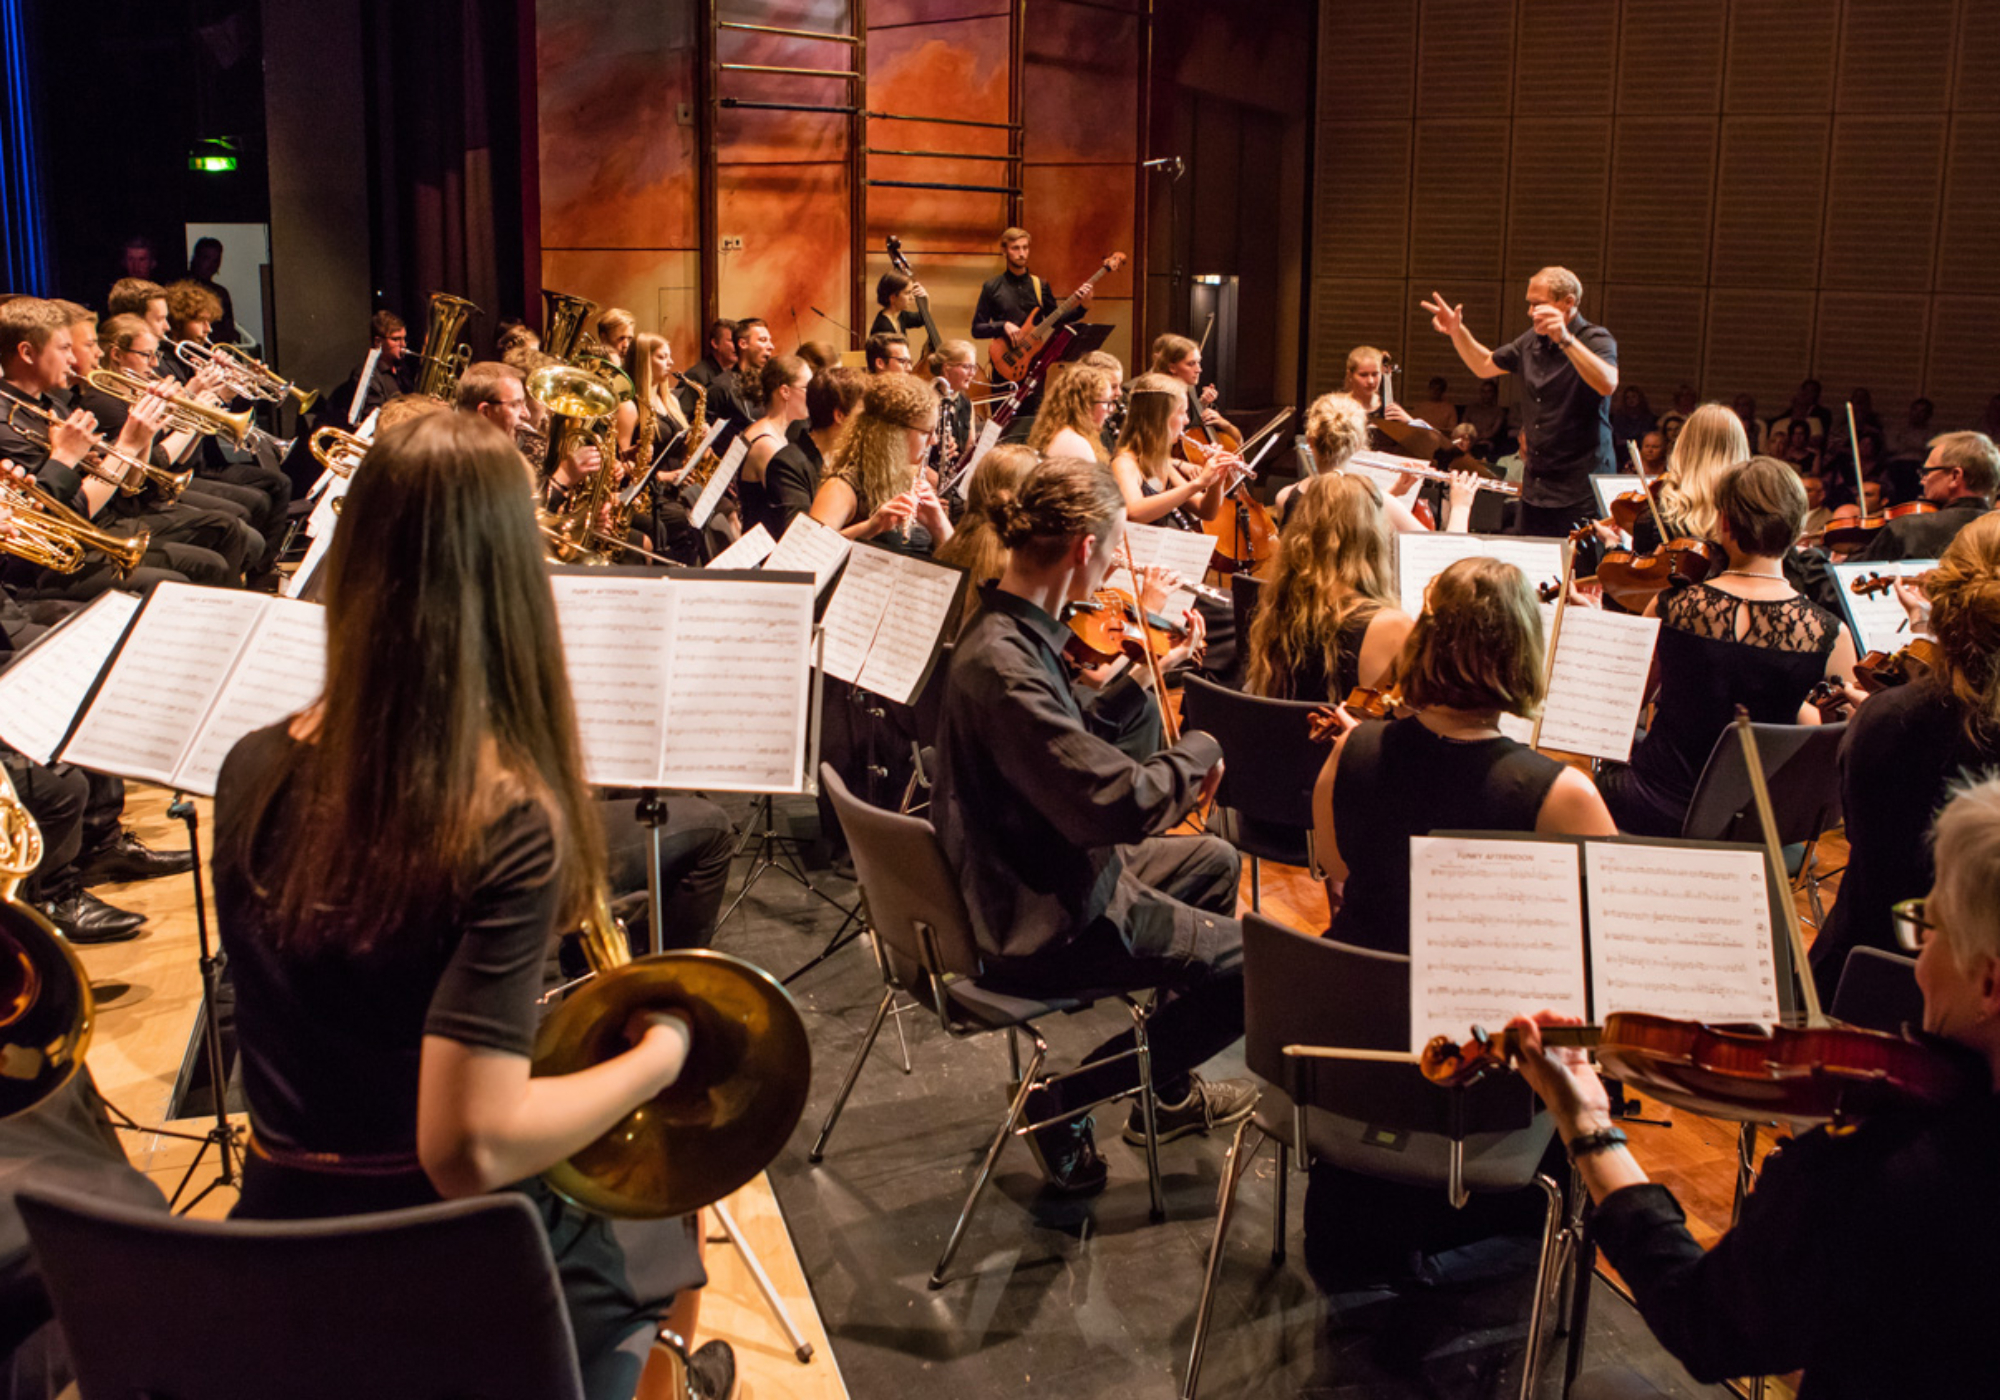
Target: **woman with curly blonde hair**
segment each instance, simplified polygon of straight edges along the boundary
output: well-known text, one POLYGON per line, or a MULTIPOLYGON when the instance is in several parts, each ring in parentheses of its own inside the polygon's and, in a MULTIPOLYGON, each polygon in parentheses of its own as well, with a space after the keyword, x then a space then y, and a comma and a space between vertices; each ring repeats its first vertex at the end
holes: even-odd
POLYGON ((1389 536, 1379 488, 1366 477, 1344 474, 1331 477, 1298 500, 1282 530, 1275 570, 1263 588, 1249 634, 1245 689, 1251 694, 1291 700, 1341 700, 1356 686, 1381 687, 1414 623, 1396 604, 1389 536))
MULTIPOLYGON (((1349 462, 1369 445, 1370 433, 1366 406, 1355 396, 1342 392, 1322 395, 1309 406, 1304 422, 1304 434, 1316 473, 1282 489, 1275 500, 1282 521, 1288 518, 1296 501, 1313 490, 1317 482, 1349 471, 1349 462)), ((1420 479, 1405 473, 1394 486, 1395 494, 1382 494, 1382 508, 1387 525, 1395 533, 1418 533, 1429 529, 1399 497, 1417 487, 1420 479)), ((1477 490, 1471 473, 1455 473, 1449 499, 1447 532, 1464 533, 1469 529, 1470 502, 1477 490)))
POLYGON ((1028 440, 1028 446, 1041 455, 1051 457, 1075 457, 1104 462, 1109 460, 1102 439, 1102 426, 1118 399, 1110 376, 1101 370, 1081 363, 1058 365, 1051 377, 1028 440))
POLYGON ((936 428, 938 399, 926 383, 906 374, 872 376, 863 396, 860 408, 846 426, 827 463, 810 510, 812 518, 858 541, 866 540, 900 552, 927 553, 950 538, 952 529, 945 507, 920 463, 936 428))

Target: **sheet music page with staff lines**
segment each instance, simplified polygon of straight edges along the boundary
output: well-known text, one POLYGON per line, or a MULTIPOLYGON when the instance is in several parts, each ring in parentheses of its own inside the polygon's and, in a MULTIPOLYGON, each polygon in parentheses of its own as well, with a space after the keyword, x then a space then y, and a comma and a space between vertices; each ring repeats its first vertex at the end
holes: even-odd
POLYGON ((906 557, 898 557, 893 603, 875 632, 868 654, 854 683, 901 704, 911 704, 937 650, 939 634, 952 618, 962 576, 958 570, 906 557))
POLYGON ((106 661, 142 602, 136 595, 109 590, 42 639, 29 652, 0 673, 0 736, 19 751, 41 764, 50 763, 106 661))
POLYGON ((1717 1023, 1739 1022, 1777 1023, 1779 1012, 1766 854, 1760 849, 1723 850, 1592 841, 1585 846, 1594 1009, 1598 1018, 1623 1010, 1717 1023))
POLYGON ((1623 761, 1629 758, 1660 625, 1659 619, 1609 613, 1588 606, 1567 606, 1555 650, 1549 689, 1537 745, 1545 750, 1623 761))
POLYGON ((271 598, 262 618, 178 770, 177 783, 186 790, 211 796, 227 753, 242 737, 312 705, 323 691, 326 666, 326 634, 324 609, 318 604, 271 598))
POLYGON ((1411 1049, 1418 1052, 1435 1035, 1462 1040, 1474 1024, 1496 1031, 1515 1016, 1545 1009, 1581 1017, 1587 1014, 1582 898, 1577 848, 1568 842, 1475 838, 1412 837, 1410 865, 1410 991, 1411 1049))
POLYGON ((862 546, 851 550, 844 574, 822 617, 826 635, 822 666, 826 674, 846 682, 856 681, 892 600, 899 573, 896 556, 876 547, 862 546))
POLYGON ((811 572, 814 576, 816 591, 823 591, 855 544, 839 532, 802 513, 795 516, 762 566, 769 571, 811 572))
POLYGON ((666 689, 677 597, 660 579, 612 575, 597 576, 558 572, 551 575, 586 768, 592 782, 610 786, 655 786, 667 741, 661 696, 666 689))
POLYGON ((268 600, 263 594, 164 582, 156 587, 63 757, 80 766, 171 785, 179 758, 210 709, 268 600))
POLYGON ((1876 574, 1900 577, 1912 577, 1931 571, 1938 562, 1933 559, 1891 561, 1843 562, 1831 566, 1841 601, 1855 633, 1859 653, 1875 650, 1893 653, 1912 640, 1907 614, 1891 588, 1864 596, 1852 592, 1854 580, 1876 574))
POLYGON ((669 586, 678 594, 677 632, 666 688, 666 730, 658 786, 763 792, 802 790, 810 685, 813 590, 801 583, 680 579, 669 586))
POLYGON ((1462 558, 1490 557, 1514 564, 1523 571, 1531 587, 1560 580, 1563 576, 1562 540, 1517 537, 1427 532, 1395 535, 1399 593, 1402 609, 1414 618, 1423 610, 1426 589, 1433 577, 1462 558))

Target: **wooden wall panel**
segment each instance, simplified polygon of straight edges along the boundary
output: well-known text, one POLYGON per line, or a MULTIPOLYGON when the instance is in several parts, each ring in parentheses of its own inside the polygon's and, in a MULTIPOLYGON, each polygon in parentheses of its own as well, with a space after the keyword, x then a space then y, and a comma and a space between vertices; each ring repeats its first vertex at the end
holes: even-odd
POLYGON ((1502 275, 1507 225, 1494 212, 1507 207, 1510 125, 1504 120, 1417 122, 1409 240, 1411 268, 1433 276, 1495 280, 1502 275))
POLYGON ((1423 0, 1418 24, 1417 109, 1419 117, 1488 116, 1508 113, 1513 80, 1514 38, 1513 33, 1514 7, 1510 0, 1423 0))
MULTIPOLYGON (((1724 110, 1729 113, 1788 113, 1830 110, 1833 98, 1841 0, 1729 0, 1724 110)), ((1671 53, 1660 55, 1659 61, 1672 62, 1671 53)))
POLYGON ((1626 5, 1622 14, 1616 102, 1621 113, 1685 116, 1716 111, 1721 100, 1724 57, 1726 0, 1659 0, 1655 3, 1626 5))
POLYGON ((1415 128, 1406 123, 1341 124, 1322 129, 1318 160, 1316 232, 1320 249, 1320 274, 1335 276, 1403 275, 1407 267, 1412 173, 1410 148, 1415 128))
POLYGON ((1936 278, 1938 286, 1971 292, 2000 293, 2000 177, 2000 114, 1959 114, 1954 120, 1950 136, 1936 278))
POLYGON ((1382 341, 1395 338, 1403 319, 1406 283, 1401 279, 1322 278, 1316 283, 1307 359, 1310 392, 1316 394, 1340 387, 1343 377, 1346 352, 1357 344, 1375 344, 1394 351, 1394 347, 1382 346, 1382 341))
POLYGON ((2000 297, 1940 296, 1933 300, 1925 394, 1934 400, 1937 412, 1933 421, 1944 427, 1972 425, 1987 411, 1990 400, 2000 399, 2000 340, 2000 297))
POLYGON ((1722 124, 1721 151, 1710 279, 1718 285, 1808 287, 1816 284, 1825 189, 1829 119, 1823 117, 1787 118, 1726 118, 1722 124))
POLYGON ((1953 58, 1953 24, 1959 0, 1847 0, 1841 28, 1836 106, 1841 113, 1943 111, 1948 104, 1953 58))
POLYGON ((1995 74, 2000 72, 2000 5, 1965 0, 1955 43, 1956 67, 1951 104, 1960 112, 1976 111, 1987 112, 2000 111, 2000 83, 1995 82, 1995 74))
POLYGON ((1824 286, 1851 289, 1886 286, 1919 293, 1930 290, 1942 177, 1946 118, 1942 116, 1871 116, 1839 117, 1834 127, 1821 278, 1824 286))
POLYGON ((1714 288, 1709 297, 1702 378, 1696 384, 1707 396, 1725 398, 1747 391, 1766 404, 1787 403, 1811 358, 1815 299, 1811 291, 1758 291, 1714 288))
POLYGON ((1616 53, 1619 7, 1604 0, 1520 0, 1515 49, 1525 60, 1514 64, 1516 114, 1559 115, 1607 113, 1613 109, 1613 91, 1617 76, 1616 53))
POLYGON ((1706 281, 1713 216, 1713 188, 1717 154, 1715 120, 1635 117, 1618 121, 1614 142, 1607 275, 1612 280, 1698 284, 1706 281))
POLYGON ((1601 118, 1543 119, 1517 118, 1514 124, 1505 276, 1523 280, 1543 266, 1557 264, 1569 267, 1588 284, 1601 277, 1609 196, 1610 124, 1601 118))
POLYGON ((1334 123, 1379 120, 1408 120, 1414 115, 1417 21, 1417 0, 1386 0, 1382 3, 1322 6, 1318 70, 1320 121, 1334 123))
POLYGON ((1678 384, 1700 385, 1705 341, 1708 290, 1700 286, 1660 286, 1613 283, 1604 288, 1601 298, 1584 304, 1584 314, 1612 329, 1619 340, 1620 382, 1646 391, 1654 413, 1664 412, 1678 384))
POLYGON ((1929 341, 1930 299, 1879 292, 1841 292, 1823 292, 1816 315, 1814 375, 1823 381, 1826 403, 1842 403, 1855 385, 1870 388, 1878 414, 1889 414, 1892 422, 1922 387, 1929 341))
MULTIPOLYGON (((1450 341, 1432 328, 1429 313, 1422 310, 1420 303, 1433 289, 1426 285, 1423 291, 1406 301, 1401 349, 1378 342, 1393 353, 1404 367, 1395 393, 1403 401, 1421 396, 1427 379, 1437 375, 1446 378, 1453 402, 1470 402, 1476 394, 1475 378, 1460 360, 1450 341)), ((1482 341, 1489 345, 1510 339, 1527 326, 1523 287, 1508 283, 1486 282, 1436 288, 1463 306, 1467 323, 1482 341)), ((1501 379, 1503 401, 1512 403, 1513 376, 1501 379)))

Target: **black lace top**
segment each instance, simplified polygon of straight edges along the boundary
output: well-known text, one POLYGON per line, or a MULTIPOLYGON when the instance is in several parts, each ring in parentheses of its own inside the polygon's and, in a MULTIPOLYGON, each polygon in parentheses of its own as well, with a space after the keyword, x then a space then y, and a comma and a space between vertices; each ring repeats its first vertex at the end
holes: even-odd
POLYGON ((1696 785, 1718 736, 1733 721, 1737 704, 1746 706, 1754 722, 1793 723, 1808 691, 1822 676, 1839 633, 1834 616, 1798 595, 1778 600, 1747 600, 1706 583, 1660 595, 1662 627, 1657 650, 1659 688, 1652 726, 1636 746, 1629 768, 1607 770, 1599 782, 1621 832, 1658 836, 1678 836, 1696 785))

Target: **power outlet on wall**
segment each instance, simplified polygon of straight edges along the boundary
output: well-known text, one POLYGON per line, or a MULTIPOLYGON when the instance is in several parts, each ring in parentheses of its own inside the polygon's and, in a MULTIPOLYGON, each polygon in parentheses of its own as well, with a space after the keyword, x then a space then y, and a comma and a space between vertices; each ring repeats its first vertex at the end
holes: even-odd
POLYGON ((685 126, 693 126, 693 113, 691 103, 681 102, 676 104, 676 119, 679 124, 685 126))
POLYGON ((725 253, 742 251, 744 247, 744 240, 742 236, 724 235, 720 241, 720 250, 725 253))

